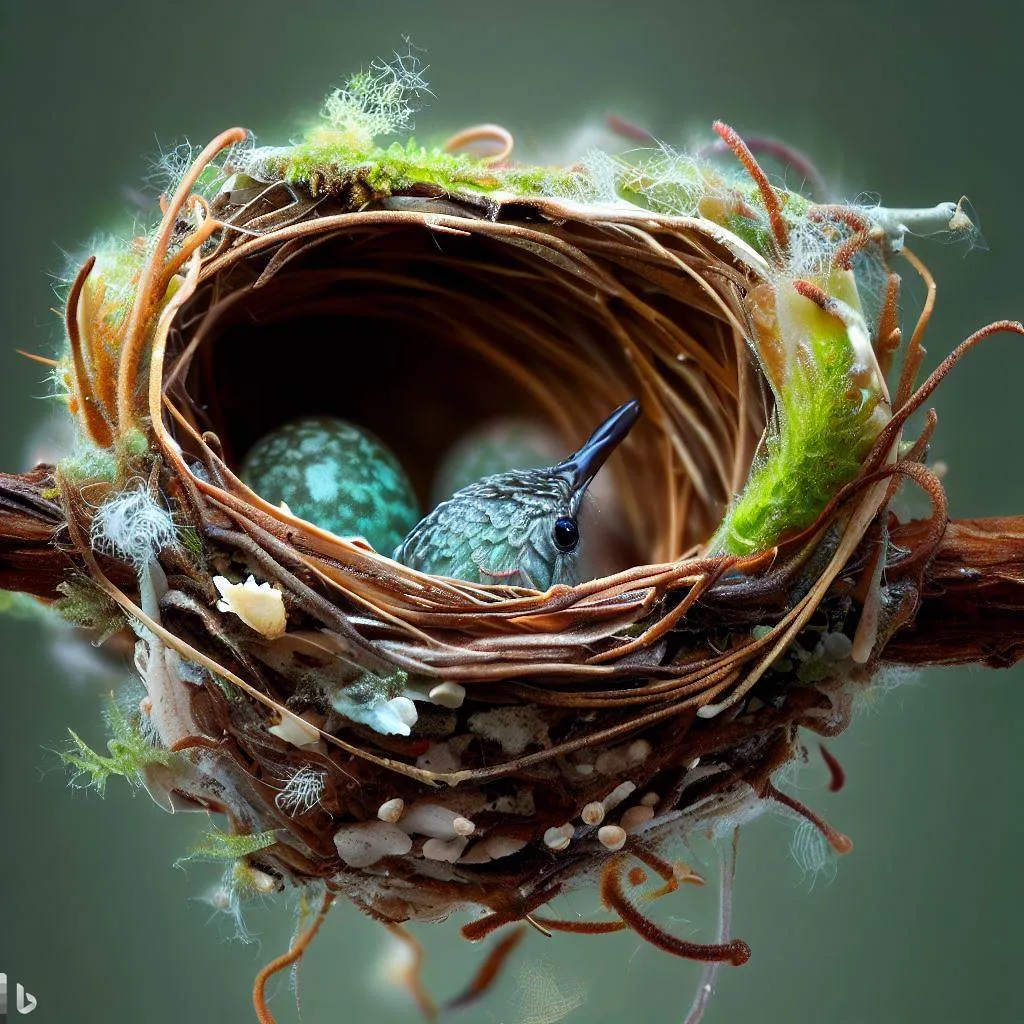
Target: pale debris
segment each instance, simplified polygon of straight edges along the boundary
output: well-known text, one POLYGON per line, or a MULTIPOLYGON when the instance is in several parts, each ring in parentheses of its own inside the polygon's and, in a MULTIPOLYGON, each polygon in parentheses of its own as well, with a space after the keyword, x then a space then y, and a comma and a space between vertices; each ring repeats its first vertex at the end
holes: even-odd
POLYGON ((369 821, 343 827, 334 835, 334 842, 341 859, 351 867, 367 867, 387 856, 401 856, 409 853, 412 847, 412 840, 408 834, 393 824, 381 821, 369 821))
POLYGON ((398 822, 404 813, 405 803, 402 798, 393 798, 382 803, 378 809, 377 816, 379 820, 393 824, 398 822))
POLYGON ((625 830, 619 826, 615 825, 604 825, 598 831, 598 838, 602 845, 611 851, 616 852, 624 846, 627 836, 625 830))
POLYGON ((320 733, 315 722, 314 713, 306 712, 301 715, 296 715, 286 711, 281 712, 281 721, 276 725, 269 727, 268 732, 287 743, 300 748, 315 746, 320 743, 320 733))
POLYGON ((504 752, 513 756, 521 755, 532 742, 544 748, 549 745, 548 722, 538 709, 524 706, 506 706, 473 715, 468 722, 470 731, 483 738, 498 743, 504 752))
POLYGON ((546 846, 555 851, 560 851, 566 849, 573 837, 575 831, 572 823, 566 823, 562 825, 549 828, 544 833, 543 840, 546 846))
POLYGON ((286 627, 286 614, 282 594, 265 581, 258 585, 250 574, 244 583, 236 584, 222 576, 214 576, 213 582, 221 597, 217 604, 217 609, 222 612, 235 614, 247 625, 269 639, 273 639, 284 634, 286 627))
POLYGON ((457 709, 464 703, 466 692, 465 688, 459 684, 450 682, 444 682, 432 688, 428 694, 429 700, 433 703, 451 709, 457 709))

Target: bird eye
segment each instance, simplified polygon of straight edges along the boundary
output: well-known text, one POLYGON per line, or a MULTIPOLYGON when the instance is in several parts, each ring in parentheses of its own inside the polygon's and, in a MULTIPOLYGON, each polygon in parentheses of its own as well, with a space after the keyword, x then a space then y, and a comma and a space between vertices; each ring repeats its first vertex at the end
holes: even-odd
POLYGON ((556 519, 553 529, 553 539, 559 550, 563 552, 569 552, 577 546, 579 539, 579 530, 575 518, 563 516, 556 519))

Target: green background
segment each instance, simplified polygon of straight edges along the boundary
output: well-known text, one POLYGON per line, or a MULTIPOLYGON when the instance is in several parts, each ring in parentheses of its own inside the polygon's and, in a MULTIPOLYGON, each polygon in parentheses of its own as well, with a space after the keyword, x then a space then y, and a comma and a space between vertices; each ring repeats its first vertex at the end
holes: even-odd
MULTIPOLYGON (((204 141, 236 122, 275 142, 295 133, 315 112, 323 92, 361 64, 401 46, 403 33, 425 49, 436 100, 418 119, 423 138, 487 119, 506 124, 526 147, 556 142, 609 109, 636 118, 672 142, 704 137, 717 116, 745 131, 773 134, 812 154, 841 194, 877 191, 892 205, 930 204, 967 193, 980 213, 990 253, 918 242, 940 283, 940 303, 928 340, 931 364, 984 321, 1023 315, 1020 95, 1022 5, 1001 3, 642 3, 266 3, 5 2, 0 10, 3 112, 3 234, 0 467, 24 469, 28 436, 50 411, 39 367, 13 354, 14 347, 53 352, 60 330, 50 276, 98 229, 116 220, 157 142, 204 141)), ((850 774, 847 789, 832 797, 816 762, 798 779, 802 795, 856 841, 833 881, 805 879, 789 854, 792 822, 764 817, 743 832, 734 928, 755 950, 748 966, 725 970, 707 1022, 1008 1022, 1024 1018, 1019 978, 1024 894, 1018 734, 1024 715, 1024 671, 1014 671, 934 670, 875 704, 833 747, 850 774)), ((251 919, 262 946, 229 943, 200 898, 215 874, 170 866, 203 828, 198 816, 169 817, 115 782, 105 800, 68 790, 54 754, 68 724, 96 740, 103 680, 76 681, 49 652, 50 636, 37 625, 2 620, 0 969, 35 993, 42 1022, 244 1022, 250 1020, 249 987, 257 967, 286 947, 292 922, 286 906, 257 909, 251 919)), ((698 971, 625 936, 543 938, 532 933, 495 993, 463 1019, 526 1024, 540 1019, 534 1009, 545 976, 587 998, 568 1020, 678 1022, 688 1006, 698 971)), ((954 515, 1024 512, 1019 408, 1024 346, 1005 335, 971 356, 934 398, 941 420, 933 453, 952 467, 947 483, 954 515)), ((346 906, 333 914, 301 972, 302 1017, 309 1023, 416 1020, 405 1003, 375 982, 381 930, 346 906)), ((483 956, 449 924, 425 928, 432 986, 442 995, 454 991, 483 956)), ((686 935, 706 935, 714 896, 691 889, 674 897, 675 926, 686 935)), ((282 982, 274 1005, 282 1023, 298 1017, 282 982)))

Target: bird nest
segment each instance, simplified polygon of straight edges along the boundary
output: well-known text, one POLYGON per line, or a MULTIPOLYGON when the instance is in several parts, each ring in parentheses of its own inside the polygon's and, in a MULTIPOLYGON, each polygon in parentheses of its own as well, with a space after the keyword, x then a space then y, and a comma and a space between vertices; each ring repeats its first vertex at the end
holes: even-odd
MULTIPOLYGON (((680 957, 742 964, 750 950, 727 931, 700 945, 671 935, 644 908, 697 875, 676 859, 688 834, 724 835, 771 803, 808 818, 839 853, 850 841, 773 783, 777 770, 803 755, 800 728, 830 737, 847 726, 853 698, 880 666, 888 638, 915 613, 923 573, 947 524, 942 486, 922 462, 933 417, 918 440, 903 442, 902 428, 963 350, 1000 324, 974 335, 916 391, 925 308, 891 393, 886 380, 898 341, 898 279, 887 266, 899 239, 881 213, 815 204, 769 186, 748 148, 723 127, 743 179, 702 174, 707 185, 688 214, 670 211, 634 180, 613 203, 492 183, 438 182, 438 174, 384 182, 365 168, 270 174, 234 129, 211 143, 183 175, 154 234, 118 263, 88 260, 69 290, 67 358, 58 370, 89 448, 54 469, 52 497, 66 522, 63 549, 79 569, 63 586, 63 610, 78 621, 131 627, 146 695, 138 715, 115 712, 131 768, 164 807, 221 813, 233 892, 317 886, 322 912, 289 956, 296 958, 337 895, 404 935, 401 923, 475 910, 463 933, 474 940, 513 922, 584 934, 629 929, 680 957), (422 494, 444 448, 475 422, 504 411, 545 419, 571 450, 611 408, 637 397, 644 415, 608 469, 622 514, 605 541, 615 572, 545 592, 422 575, 356 538, 335 536, 255 494, 237 475, 240 456, 270 428, 295 416, 330 413, 367 425, 395 451, 422 494), (908 549, 891 544, 889 503, 903 478, 923 487, 933 507, 908 549), (408 735, 386 734, 337 710, 337 692, 371 705, 410 697, 418 710, 408 735), (597 881, 608 919, 568 921, 542 909, 562 892, 597 881), (880 286, 875 311, 865 313, 858 291, 871 270, 880 286)), ((111 763, 83 747, 73 764, 100 775, 111 763)))

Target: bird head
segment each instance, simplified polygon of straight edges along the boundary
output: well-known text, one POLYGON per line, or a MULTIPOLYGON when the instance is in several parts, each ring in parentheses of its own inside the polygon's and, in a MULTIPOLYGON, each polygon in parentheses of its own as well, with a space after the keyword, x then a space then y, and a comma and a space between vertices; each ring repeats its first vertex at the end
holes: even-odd
POLYGON ((577 451, 549 468, 511 471, 486 477, 456 492, 416 526, 395 553, 396 559, 421 571, 484 583, 510 583, 545 590, 554 584, 578 583, 581 551, 586 547, 579 515, 588 486, 640 416, 640 405, 635 399, 616 409, 577 451))

